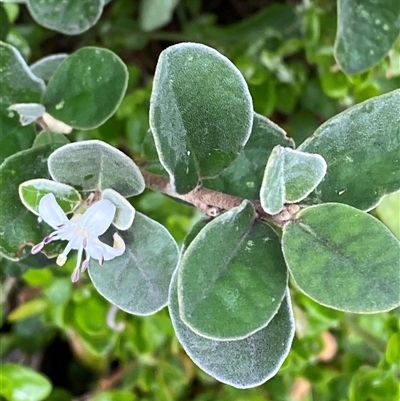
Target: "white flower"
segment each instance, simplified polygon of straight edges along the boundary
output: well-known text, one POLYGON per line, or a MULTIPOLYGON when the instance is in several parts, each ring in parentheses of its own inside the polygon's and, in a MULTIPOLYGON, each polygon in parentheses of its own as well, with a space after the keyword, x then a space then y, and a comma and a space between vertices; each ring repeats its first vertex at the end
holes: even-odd
POLYGON ((76 214, 70 221, 64 212, 57 203, 53 194, 47 194, 39 201, 39 220, 43 220, 50 226, 55 229, 52 233, 45 237, 43 241, 32 248, 31 253, 35 254, 41 251, 45 245, 55 240, 67 240, 68 244, 64 250, 58 257, 56 262, 60 267, 66 262, 67 256, 71 249, 77 249, 78 253, 77 264, 72 274, 72 281, 76 282, 79 278, 80 267, 82 272, 88 268, 90 257, 97 259, 102 266, 105 260, 110 260, 123 254, 125 250, 125 244, 122 238, 116 233, 113 235, 114 243, 112 247, 100 241, 98 237, 104 233, 112 223, 116 210, 116 206, 108 200, 101 200, 95 203, 82 215, 76 214), (86 258, 81 265, 83 250, 85 250, 86 258))

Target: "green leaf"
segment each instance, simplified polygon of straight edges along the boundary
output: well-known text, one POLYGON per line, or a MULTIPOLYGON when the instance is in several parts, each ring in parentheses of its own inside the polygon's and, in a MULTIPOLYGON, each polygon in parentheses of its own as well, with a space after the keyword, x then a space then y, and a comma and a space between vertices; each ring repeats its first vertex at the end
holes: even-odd
POLYGON ((30 67, 32 73, 46 82, 48 82, 53 76, 55 72, 63 60, 64 61, 68 56, 68 54, 54 54, 40 59, 34 63, 30 67))
POLYGON ((298 213, 295 220, 287 224, 283 230, 282 246, 286 262, 293 278, 300 290, 320 304, 336 309, 354 313, 374 313, 390 310, 400 305, 400 284, 399 265, 400 243, 384 225, 375 218, 348 205, 329 203, 307 208, 298 213))
POLYGON ((389 364, 398 364, 400 359, 400 337, 399 333, 393 333, 388 342, 385 354, 386 360, 389 364))
POLYGON ((139 13, 139 23, 141 27, 144 31, 151 31, 160 28, 166 24, 171 21, 174 10, 176 6, 179 2, 179 0, 142 0, 140 4, 139 13))
POLYGON ((162 225, 140 213, 136 212, 135 218, 130 229, 119 233, 126 243, 126 250, 123 255, 107 262, 102 267, 93 259, 90 264, 89 273, 95 287, 107 300, 126 312, 137 315, 148 315, 153 314, 167 305, 168 289, 172 274, 178 262, 178 248, 173 238, 162 225))
POLYGON ((207 338, 219 340, 229 340, 245 338, 266 326, 278 310, 285 293, 288 275, 281 251, 278 237, 271 227, 262 222, 254 222, 255 216, 254 208, 250 202, 244 201, 241 206, 232 209, 206 225, 189 245, 181 260, 179 267, 179 288, 178 293, 182 320, 195 332, 207 338))
POLYGON ((23 303, 10 312, 7 318, 9 322, 13 322, 24 319, 33 315, 41 313, 48 308, 48 302, 44 299, 40 298, 36 298, 23 303))
POLYGON ((43 99, 46 110, 51 116, 75 128, 85 130, 96 128, 113 115, 121 102, 127 88, 128 74, 126 66, 118 56, 109 50, 95 47, 86 47, 80 49, 65 59, 59 66, 47 86, 43 99))
POLYGON ((376 212, 379 218, 392 232, 400 241, 400 192, 398 192, 384 197, 377 207, 376 212))
POLYGON ((205 218, 201 218, 203 219, 198 220, 195 224, 191 229, 184 239, 181 249, 181 254, 183 255, 187 248, 190 244, 196 237, 199 233, 210 221, 210 219, 205 218))
POLYGON ((338 22, 337 33, 335 43, 335 58, 342 69, 348 74, 352 74, 359 73, 370 68, 374 65, 388 53, 400 33, 400 8, 398 0, 366 0, 361 1, 355 0, 338 0, 338 22))
POLYGON ((33 144, 33 147, 43 146, 48 144, 53 145, 57 147, 67 144, 71 142, 63 135, 62 134, 49 131, 41 131, 36 137, 33 144))
POLYGON ((0 40, 5 40, 7 36, 10 29, 10 23, 7 12, 6 11, 4 8, 3 4, 0 4, 0 19, 1 23, 0 28, 0 40))
POLYGON ((0 372, 0 380, 1 384, 0 389, 0 394, 8 401, 40 401, 45 399, 51 392, 52 386, 49 380, 44 376, 29 368, 20 365, 9 363, 7 363, 2 365, 0 372))
POLYGON ((50 193, 54 194, 57 202, 66 214, 71 213, 82 201, 81 195, 71 186, 50 180, 38 178, 26 181, 20 184, 19 189, 19 195, 21 200, 25 207, 33 213, 39 215, 38 211, 39 203, 42 197, 50 193))
POLYGON ((126 230, 130 228, 133 222, 135 215, 135 210, 133 206, 122 196, 117 192, 112 189, 105 189, 102 193, 102 198, 110 200, 116 207, 116 213, 114 218, 113 223, 117 229, 122 230, 126 230))
POLYGON ((264 167, 272 150, 276 145, 280 145, 293 148, 294 144, 293 140, 287 137, 285 131, 267 118, 254 112, 251 135, 244 148, 236 159, 223 171, 214 179, 204 180, 203 185, 208 188, 247 199, 258 199, 263 177, 264 167))
POLYGON ((7 110, 9 106, 15 103, 22 103, 39 102, 44 91, 45 87, 44 82, 40 79, 33 75, 22 56, 17 49, 10 45, 0 42, 0 128, 0 140, 1 144, 0 151, 0 164, 8 157, 21 150, 27 149, 32 145, 35 135, 35 131, 33 126, 21 127, 17 114, 7 110))
POLYGON ((200 368, 213 377, 222 382, 238 388, 248 388, 257 386, 265 382, 276 374, 289 352, 295 329, 290 297, 288 292, 283 300, 278 312, 267 326, 245 339, 233 341, 218 341, 207 339, 193 332, 180 318, 178 296, 178 271, 175 271, 171 282, 168 307, 173 326, 178 339, 189 356, 200 368))
POLYGON ((398 111, 400 102, 400 90, 396 90, 387 94, 370 99, 347 110, 332 118, 317 129, 313 136, 304 142, 298 149, 305 152, 320 154, 325 160, 327 164, 327 174, 323 180, 309 198, 311 203, 337 202, 348 204, 363 210, 369 210, 376 206, 384 195, 397 191, 400 187, 400 178, 398 173, 400 165, 400 115, 398 111))
POLYGON ((68 184, 80 190, 89 191, 101 190, 109 188, 113 189, 123 196, 127 197, 140 194, 144 190, 145 186, 143 177, 139 169, 133 161, 126 155, 117 149, 104 142, 96 140, 77 142, 65 145, 61 147, 50 156, 48 161, 49 171, 54 180, 68 184))
POLYGON ((31 15, 36 22, 46 28, 68 35, 76 35, 84 32, 91 28, 96 23, 100 17, 104 6, 104 0, 68 0, 64 1, 44 0, 27 0, 27 6, 31 15))
POLYGON ((199 179, 217 175, 235 159, 245 144, 251 132, 253 113, 252 101, 244 78, 233 64, 217 51, 202 44, 182 43, 170 47, 161 53, 156 69, 150 107, 150 126, 154 136, 160 160, 172 179, 178 193, 187 193, 195 187, 199 179))
POLYGON ((268 213, 273 215, 278 213, 283 210, 285 203, 296 203, 304 199, 314 190, 324 177, 327 167, 323 157, 317 154, 311 154, 283 147, 278 144, 273 150, 267 162, 260 192, 260 199, 263 209, 268 213))
POLYGON ((0 254, 11 260, 20 260, 30 255, 30 252, 26 250, 25 246, 39 243, 45 236, 49 234, 49 227, 43 224, 39 224, 36 216, 25 208, 19 197, 18 190, 20 184, 31 179, 38 178, 50 178, 47 167, 47 157, 56 149, 57 145, 45 145, 19 152, 6 160, 0 167, 0 197, 1 201, 0 214, 0 254))

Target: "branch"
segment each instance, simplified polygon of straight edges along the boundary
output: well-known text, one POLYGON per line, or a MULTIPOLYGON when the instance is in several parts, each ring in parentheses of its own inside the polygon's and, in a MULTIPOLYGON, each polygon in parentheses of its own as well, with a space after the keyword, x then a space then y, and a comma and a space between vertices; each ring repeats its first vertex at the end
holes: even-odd
MULTIPOLYGON (((145 180, 146 187, 153 190, 183 201, 193 205, 208 216, 214 217, 220 214, 222 211, 231 209, 238 206, 243 202, 244 198, 223 193, 199 186, 186 194, 178 194, 171 183, 169 178, 151 173, 144 170, 140 170, 145 180)), ((262 208, 259 200, 248 200, 253 204, 259 218, 272 221, 275 225, 282 226, 288 221, 292 219, 292 214, 297 213, 301 207, 295 204, 287 205, 278 215, 271 215, 265 212, 262 208)))

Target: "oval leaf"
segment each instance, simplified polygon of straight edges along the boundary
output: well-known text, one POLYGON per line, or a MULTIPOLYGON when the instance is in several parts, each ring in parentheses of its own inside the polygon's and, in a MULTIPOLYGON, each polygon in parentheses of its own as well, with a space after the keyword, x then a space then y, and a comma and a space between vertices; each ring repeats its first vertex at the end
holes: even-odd
POLYGON ((42 401, 48 397, 52 388, 51 382, 44 376, 27 367, 11 363, 6 363, 2 365, 0 373, 0 382, 2 383, 0 387, 0 394, 8 400, 17 401, 27 400, 32 401, 42 401))
POLYGON ((34 143, 33 142, 33 147, 41 146, 49 144, 51 144, 55 145, 55 148, 59 147, 66 144, 70 143, 68 139, 63 135, 50 131, 41 131, 36 137, 34 143))
POLYGON ((398 192, 384 197, 376 209, 376 212, 380 219, 392 232, 400 241, 400 192, 398 192))
POLYGON ((277 145, 294 148, 294 144, 293 140, 287 136, 284 130, 264 116, 254 113, 251 135, 244 148, 236 159, 223 171, 216 178, 203 181, 203 185, 208 188, 247 199, 258 199, 262 182, 265 165, 273 149, 277 145))
POLYGON ((0 163, 10 156, 21 150, 29 148, 32 144, 35 136, 35 131, 33 126, 21 127, 17 114, 8 110, 8 107, 16 103, 23 103, 40 102, 42 94, 45 88, 44 82, 33 74, 17 49, 10 45, 0 42, 0 126, 0 141, 1 145, 0 156, 0 163))
POLYGON ((69 35, 76 35, 85 32, 97 22, 101 15, 104 4, 104 0, 65 0, 61 1, 47 0, 27 0, 28 9, 34 20, 39 24, 49 29, 69 35))
POLYGON ((242 149, 250 135, 253 117, 252 101, 245 80, 236 67, 226 58, 215 50, 204 45, 192 43, 184 43, 170 47, 161 53, 156 69, 150 106, 150 124, 161 161, 174 183, 178 193, 187 193, 195 187, 200 178, 216 176, 234 160, 242 149))
POLYGON ((1 201, 0 214, 0 254, 11 260, 20 260, 30 255, 30 251, 26 251, 25 246, 39 243, 45 236, 49 234, 49 227, 44 224, 39 224, 36 216, 24 207, 17 192, 20 184, 31 179, 45 177, 50 179, 46 163, 48 155, 53 152, 57 145, 44 145, 19 152, 6 160, 0 167, 0 197, 1 201))
POLYGON ((173 13, 175 8, 179 1, 180 0, 142 0, 140 4, 139 15, 139 21, 141 28, 145 31, 151 31, 159 28, 168 23, 172 18, 173 13))
POLYGON ((82 199, 78 191, 68 185, 50 180, 40 178, 27 181, 20 184, 19 189, 19 195, 21 200, 25 207, 33 213, 39 215, 38 211, 39 203, 42 197, 49 193, 54 194, 57 202, 66 214, 71 213, 80 203, 82 199))
POLYGON ((388 53, 400 33, 400 9, 398 0, 380 0, 378 6, 376 0, 364 0, 361 2, 357 0, 338 0, 338 22, 337 33, 335 43, 335 57, 341 68, 348 74, 352 74, 359 73, 370 68, 388 53))
POLYGON ((282 244, 285 259, 294 280, 300 289, 311 298, 321 304, 336 309, 356 313, 374 313, 390 310, 400 305, 400 284, 399 265, 400 243, 386 227, 374 217, 347 205, 330 203, 306 208, 296 216, 296 220, 289 223, 284 227, 282 244))
POLYGON ((245 339, 233 341, 216 341, 205 338, 195 333, 181 320, 179 312, 177 271, 175 271, 171 282, 168 305, 171 319, 178 339, 189 356, 200 368, 213 377, 222 382, 238 388, 248 388, 255 387, 265 382, 276 374, 289 352, 294 335, 295 329, 290 297, 288 291, 277 313, 266 327, 245 339))
POLYGON ((321 154, 327 163, 327 173, 324 179, 310 196, 310 202, 315 203, 334 202, 345 203, 363 210, 369 210, 376 206, 384 195, 400 190, 399 168, 400 152, 400 115, 399 111, 400 97, 400 90, 396 90, 387 94, 373 98, 355 106, 332 118, 325 123, 307 140, 298 149, 302 151, 321 154))
POLYGON ((143 177, 139 169, 133 161, 126 155, 117 149, 104 142, 96 140, 89 140, 91 141, 78 142, 65 145, 58 149, 50 156, 48 161, 49 171, 54 180, 68 184, 80 190, 89 191, 101 190, 109 188, 113 189, 122 195, 126 197, 139 194, 144 191, 145 185, 143 177))
POLYGON ((68 56, 68 54, 52 54, 54 55, 47 56, 37 61, 30 66, 30 68, 33 74, 47 82, 52 78, 55 72, 63 60, 64 61, 68 56))
POLYGON ((288 274, 282 255, 278 238, 273 229, 263 222, 254 222, 254 208, 250 202, 244 201, 242 205, 225 213, 206 225, 189 245, 182 258, 179 269, 179 300, 182 319, 193 331, 207 338, 219 340, 228 340, 244 338, 265 327, 276 313, 282 301, 286 289, 288 274))
POLYGON ((282 211, 285 203, 296 203, 307 197, 317 186, 321 181, 325 175, 327 166, 322 156, 315 154, 310 154, 277 145, 273 150, 267 162, 260 192, 260 199, 263 209, 268 213, 273 215, 282 211))
POLYGON ((43 102, 48 113, 55 118, 75 128, 85 130, 97 127, 106 121, 117 109, 126 91, 128 79, 128 74, 126 66, 118 56, 109 50, 95 47, 88 47, 80 49, 65 59, 58 68, 49 83, 44 95, 43 102))
POLYGON ((89 269, 89 274, 96 289, 109 301, 128 313, 139 315, 148 315, 153 314, 167 305, 168 290, 172 274, 178 262, 178 248, 173 238, 165 228, 155 221, 137 212, 133 224, 129 230, 120 233, 126 244, 126 250, 124 254, 100 266, 97 261, 92 260, 89 269))
POLYGON ((113 223, 116 228, 120 230, 126 230, 130 228, 133 222, 135 215, 135 210, 133 206, 122 196, 117 192, 112 189, 105 189, 102 193, 102 198, 110 200, 116 207, 116 211, 113 223))

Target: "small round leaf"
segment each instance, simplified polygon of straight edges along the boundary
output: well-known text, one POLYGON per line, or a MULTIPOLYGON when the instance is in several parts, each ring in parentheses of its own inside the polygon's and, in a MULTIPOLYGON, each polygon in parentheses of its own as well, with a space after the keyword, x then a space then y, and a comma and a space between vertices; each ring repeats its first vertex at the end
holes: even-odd
POLYGON ((286 292, 286 296, 283 300, 277 313, 268 325, 245 339, 233 341, 218 341, 205 338, 192 331, 180 318, 178 296, 177 270, 175 271, 171 282, 168 305, 171 319, 178 339, 189 356, 200 368, 213 377, 222 382, 238 388, 249 388, 258 386, 268 380, 276 374, 289 352, 295 331, 294 321, 289 292, 286 292))
POLYGON ((347 205, 331 203, 306 208, 296 215, 296 219, 285 226, 283 232, 282 246, 286 262, 293 278, 300 290, 320 304, 339 310, 355 313, 375 313, 390 310, 400 305, 400 276, 399 271, 400 243, 386 227, 374 217, 347 205))
POLYGON ((84 191, 90 191, 101 190, 109 188, 113 189, 123 196, 127 197, 140 194, 144 190, 145 186, 143 177, 139 169, 133 161, 126 155, 117 149, 104 142, 96 140, 88 140, 90 141, 77 142, 65 145, 61 147, 50 156, 48 161, 49 171, 52 177, 55 181, 62 182, 84 191))
POLYGON ((168 291, 172 275, 178 262, 179 255, 177 246, 173 238, 165 228, 155 221, 137 212, 131 228, 126 231, 120 232, 120 236, 125 240, 126 250, 123 255, 107 262, 101 267, 95 259, 90 262, 89 273, 95 288, 109 301, 128 313, 139 315, 148 315, 153 314, 167 305, 168 291))
POLYGON ((84 130, 96 128, 113 115, 121 102, 127 88, 128 74, 126 66, 118 56, 109 50, 95 47, 86 47, 80 49, 62 61, 49 82, 42 100, 48 113, 55 118, 75 128, 84 130))

